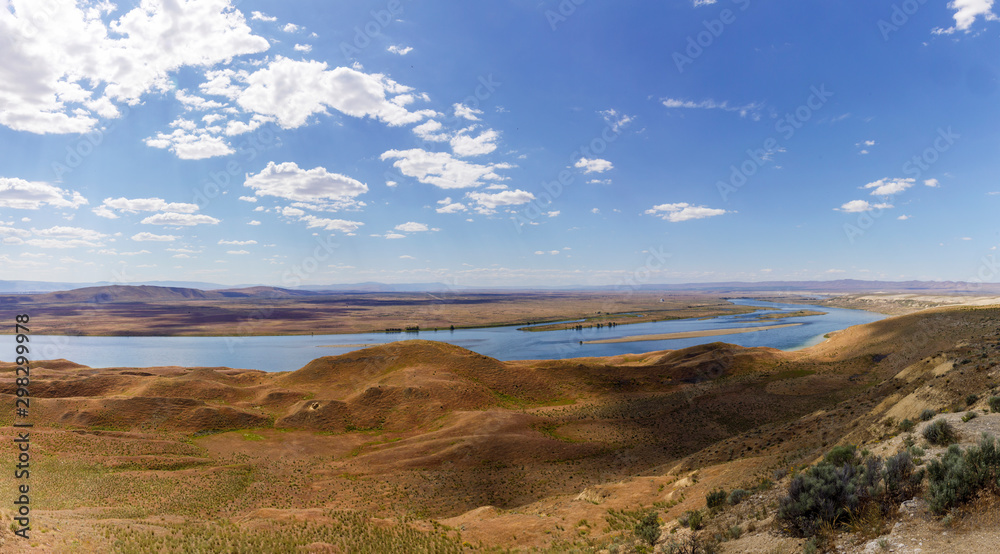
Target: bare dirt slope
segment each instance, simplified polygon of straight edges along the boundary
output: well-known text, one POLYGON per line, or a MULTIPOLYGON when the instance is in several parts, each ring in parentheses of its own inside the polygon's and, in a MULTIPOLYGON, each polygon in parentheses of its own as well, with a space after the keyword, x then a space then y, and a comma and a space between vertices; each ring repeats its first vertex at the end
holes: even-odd
MULTIPOLYGON (((494 546, 594 551, 629 540, 636 510, 654 508, 666 524, 659 548, 686 531, 669 532, 684 511, 704 507, 706 493, 717 487, 754 489, 752 500, 708 523, 721 534, 724 525, 741 524, 749 550, 802 546, 773 523, 773 505, 781 489, 757 486, 780 470, 814 462, 836 443, 890 445, 901 418, 916 418, 923 409, 964 411, 967 394, 978 392, 978 410, 1000 379, 1000 308, 941 308, 849 329, 812 348, 793 353, 715 343, 681 350, 603 358, 502 362, 454 346, 427 341, 408 341, 317 359, 296 372, 276 373, 220 368, 88 368, 65 361, 37 362, 32 369, 33 454, 40 481, 33 500, 38 530, 32 543, 15 542, 4 517, 3 551, 134 551, 190 548, 205 541, 356 551, 362 536, 381 544, 434 544, 435 551, 494 546)), ((9 441, 13 408, 12 364, 0 364, 0 434, 9 441)), ((12 464, 11 451, 4 451, 0 463, 12 464)))

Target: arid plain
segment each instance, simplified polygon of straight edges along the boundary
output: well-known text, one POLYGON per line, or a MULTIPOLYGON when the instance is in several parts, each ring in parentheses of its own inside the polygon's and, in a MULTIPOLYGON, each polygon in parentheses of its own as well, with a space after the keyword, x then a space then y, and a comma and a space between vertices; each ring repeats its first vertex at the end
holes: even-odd
MULTIPOLYGON (((1000 306, 899 307, 909 313, 836 333, 819 345, 793 352, 715 343, 678 350, 600 358, 503 362, 443 343, 415 339, 317 359, 297 371, 277 373, 221 368, 88 368, 64 359, 32 362, 33 470, 37 472, 32 540, 15 540, 5 511, 0 547, 5 552, 426 552, 495 551, 608 552, 651 551, 798 552, 809 546, 775 517, 791 477, 838 445, 851 444, 892 455, 908 435, 898 425, 931 409, 956 425, 963 445, 973 443, 981 430, 997 432, 1000 416, 985 408, 1000 379, 1000 306), (707 493, 743 489, 748 498, 734 506, 706 511, 707 493), (661 534, 650 546, 636 534, 644 515, 651 513, 661 534), (705 511, 703 525, 682 527, 694 510, 705 511), (968 411, 980 411, 978 418, 959 421, 968 411)), ((987 494, 945 523, 919 506, 884 519, 877 534, 850 529, 831 530, 827 546, 861 552, 871 540, 957 541, 968 552, 987 552, 996 536, 997 502, 987 494)), ((701 317, 732 311, 721 298, 701 294, 672 297, 668 308, 653 294, 612 306, 607 299, 570 296, 562 306, 554 301, 537 314, 516 312, 520 297, 486 310, 459 303, 428 312, 444 325, 483 322, 461 317, 462 309, 478 317, 495 310, 490 323, 549 320, 659 308, 661 317, 701 317)), ((5 443, 13 438, 13 363, 0 364, 1 425, 5 443)), ((110 314, 138 308, 121 299, 94 303, 110 314)), ((34 306, 68 314, 70 301, 58 298, 34 306)), ((365 325, 387 328, 385 307, 365 325)), ((0 463, 12 468, 13 452, 5 448, 0 463)), ((415 316, 399 324, 434 325, 415 316)))

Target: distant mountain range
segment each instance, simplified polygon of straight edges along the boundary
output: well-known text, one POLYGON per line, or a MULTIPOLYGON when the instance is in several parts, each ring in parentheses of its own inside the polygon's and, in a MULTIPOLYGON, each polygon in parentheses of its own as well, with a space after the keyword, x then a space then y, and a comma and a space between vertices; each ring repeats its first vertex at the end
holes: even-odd
POLYGON ((276 295, 288 297, 326 292, 342 293, 440 292, 507 291, 554 290, 577 291, 619 291, 623 290, 679 292, 707 291, 717 293, 762 292, 801 292, 852 293, 863 292, 964 293, 1000 294, 1000 283, 976 283, 945 281, 870 281, 846 279, 829 281, 724 282, 706 283, 588 286, 482 287, 454 286, 438 283, 412 283, 392 284, 368 282, 350 284, 308 285, 284 288, 256 284, 238 285, 225 285, 216 283, 185 281, 150 281, 124 285, 108 282, 78 283, 35 281, 0 281, 0 294, 41 294, 103 288, 107 291, 87 291, 83 295, 107 293, 117 298, 128 296, 150 299, 163 295, 175 298, 214 298, 267 296, 272 298, 276 295), (143 292, 136 290, 126 293, 127 289, 147 289, 143 292), (168 290, 172 292, 151 290, 156 288, 168 290))

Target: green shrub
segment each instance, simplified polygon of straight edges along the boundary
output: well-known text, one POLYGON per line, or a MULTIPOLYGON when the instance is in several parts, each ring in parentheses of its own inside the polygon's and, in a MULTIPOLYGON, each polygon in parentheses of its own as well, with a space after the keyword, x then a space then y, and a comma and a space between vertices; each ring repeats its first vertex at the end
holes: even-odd
POLYGON ((637 538, 650 545, 655 545, 661 534, 660 524, 659 519, 655 511, 648 511, 636 525, 633 530, 637 538))
POLYGON ((737 505, 750 496, 749 492, 743 489, 734 489, 729 495, 727 500, 729 504, 734 506, 737 505))
POLYGON ((933 460, 928 467, 928 485, 926 497, 930 509, 937 514, 941 514, 956 506, 969 501, 983 488, 1000 489, 1000 450, 994 437, 984 434, 978 445, 970 447, 964 452, 956 445, 952 445, 940 460, 933 460))
POLYGON ((939 419, 934 421, 925 428, 923 432, 924 438, 933 445, 946 446, 953 444, 957 441, 957 434, 952 426, 946 420, 939 419))
POLYGON ((921 412, 920 417, 921 421, 928 421, 932 419, 937 413, 936 411, 930 409, 926 409, 921 412))
POLYGON ((977 394, 972 393, 967 395, 965 400, 967 406, 971 406, 973 405, 978 401, 979 397, 977 394))
POLYGON ((848 445, 844 446, 835 446, 825 457, 823 462, 839 467, 848 464, 854 464, 856 457, 856 447, 853 445, 848 445))
POLYGON ((719 507, 725 504, 727 497, 727 493, 723 490, 716 490, 707 494, 706 497, 707 507, 711 509, 719 507))
POLYGON ((793 534, 800 536, 813 536, 824 524, 836 526, 846 523, 852 519, 852 514, 869 513, 885 517, 897 508, 899 502, 911 497, 919 488, 923 473, 914 473, 915 467, 908 453, 902 452, 884 461, 877 456, 855 457, 838 466, 832 461, 845 461, 844 450, 834 449, 821 463, 802 472, 791 480, 787 495, 780 502, 777 516, 793 534))
POLYGON ((977 417, 977 414, 973 411, 968 411, 962 418, 962 422, 968 422, 977 417))
POLYGON ((995 413, 1000 413, 1000 396, 991 396, 988 401, 991 411, 995 413))
POLYGON ((907 418, 900 421, 898 425, 900 430, 903 432, 910 432, 915 426, 914 422, 907 418))
POLYGON ((702 528, 703 520, 703 513, 699 510, 689 510, 683 517, 682 524, 688 526, 692 531, 696 531, 702 528))

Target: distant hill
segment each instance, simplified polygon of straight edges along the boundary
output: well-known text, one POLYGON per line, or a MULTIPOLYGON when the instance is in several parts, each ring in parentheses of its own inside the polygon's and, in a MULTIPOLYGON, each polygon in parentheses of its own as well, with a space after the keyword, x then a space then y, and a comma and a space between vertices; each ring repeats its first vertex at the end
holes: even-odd
POLYGON ((123 285, 106 281, 87 283, 52 282, 42 281, 5 280, 0 280, 0 293, 7 294, 11 293, 22 294, 29 294, 64 291, 106 286, 150 286, 184 288, 204 290, 211 290, 232 288, 232 285, 223 285, 215 283, 190 281, 154 281, 130 283, 123 285))
POLYGON ((845 279, 826 281, 792 281, 724 282, 668 284, 585 286, 576 285, 487 287, 457 286, 440 283, 390 283, 368 282, 345 284, 307 285, 285 288, 262 285, 223 285, 215 283, 179 281, 153 281, 124 285, 107 282, 78 283, 32 281, 0 281, 0 294, 32 294, 100 288, 148 288, 183 289, 222 293, 222 297, 253 297, 263 295, 270 297, 286 297, 303 296, 318 293, 382 293, 508 291, 611 291, 630 290, 641 291, 737 293, 748 292, 802 292, 835 293, 884 292, 961 293, 993 294, 1000 293, 1000 283, 973 283, 957 281, 873 281, 845 279))
POLYGON ((30 295, 30 301, 43 303, 62 302, 98 303, 117 302, 144 302, 155 301, 239 298, 283 298, 313 296, 319 294, 311 291, 301 291, 260 286, 236 289, 226 289, 209 291, 182 287, 164 287, 143 285, 135 286, 112 285, 106 286, 88 287, 65 291, 30 295))

